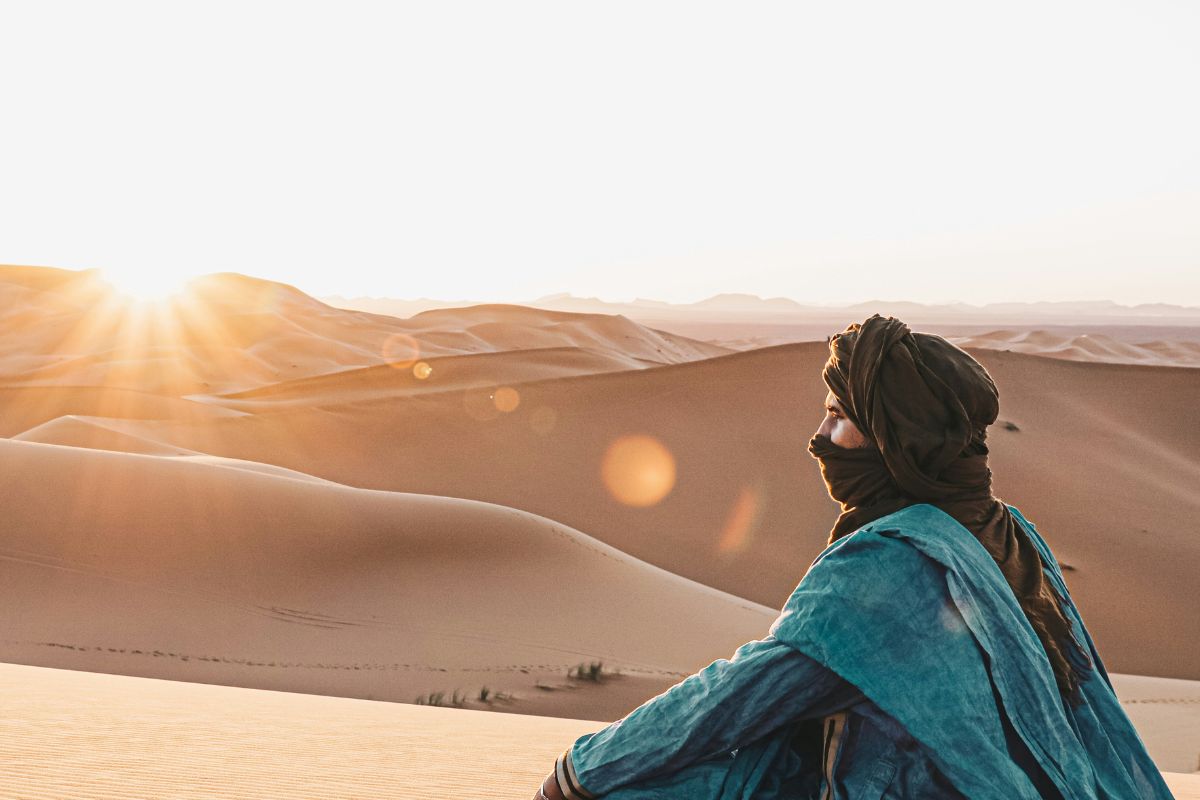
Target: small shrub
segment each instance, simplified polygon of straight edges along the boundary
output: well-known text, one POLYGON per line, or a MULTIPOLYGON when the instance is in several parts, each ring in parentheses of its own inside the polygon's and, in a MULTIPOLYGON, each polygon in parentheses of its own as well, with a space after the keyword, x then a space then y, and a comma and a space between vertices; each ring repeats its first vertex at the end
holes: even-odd
POLYGON ((422 705, 442 707, 463 707, 467 699, 467 695, 456 688, 452 693, 448 700, 444 691, 432 692, 425 695, 418 696, 414 702, 417 705, 422 705))
POLYGON ((604 669, 602 660, 588 663, 581 663, 568 670, 568 677, 573 679, 590 681, 600 683, 606 675, 612 673, 604 669))

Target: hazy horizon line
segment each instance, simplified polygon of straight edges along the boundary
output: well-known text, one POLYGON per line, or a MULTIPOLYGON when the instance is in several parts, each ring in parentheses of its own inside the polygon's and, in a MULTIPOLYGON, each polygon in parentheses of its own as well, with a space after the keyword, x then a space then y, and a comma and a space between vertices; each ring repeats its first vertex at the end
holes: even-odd
MULTIPOLYGON (((727 290, 690 301, 661 300, 653 297, 637 296, 631 299, 609 299, 595 295, 575 294, 569 291, 557 291, 519 300, 497 300, 421 296, 405 297, 383 294, 350 294, 310 292, 296 283, 232 270, 217 270, 183 278, 182 285, 211 276, 234 275, 248 280, 285 285, 317 300, 330 300, 417 303, 423 302, 520 305, 527 303, 551 302, 556 300, 592 302, 609 305, 645 305, 683 308, 717 301, 742 299, 746 302, 779 305, 787 304, 800 309, 839 310, 873 304, 904 304, 935 308, 981 310, 999 306, 1086 306, 1134 310, 1150 307, 1160 307, 1200 313, 1200 305, 1189 305, 1161 300, 1127 304, 1109 298, 1050 300, 995 300, 982 303, 959 300, 937 301, 878 296, 852 301, 803 301, 784 295, 767 296, 747 291, 727 290)), ((89 267, 74 269, 45 264, 14 264, 0 263, 0 277, 8 269, 31 269, 94 275, 106 280, 110 276, 103 267, 89 267)))

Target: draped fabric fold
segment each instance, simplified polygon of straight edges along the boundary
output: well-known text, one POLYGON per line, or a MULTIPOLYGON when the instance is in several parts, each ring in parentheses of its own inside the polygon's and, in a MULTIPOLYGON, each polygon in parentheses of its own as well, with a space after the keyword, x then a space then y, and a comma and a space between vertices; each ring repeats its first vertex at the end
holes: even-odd
MULTIPOLYGON (((975 800, 1033 800, 1043 796, 1013 762, 1005 730, 1012 729, 1065 800, 1120 798, 1171 799, 1171 794, 1116 695, 1089 633, 1072 601, 1050 550, 1035 528, 1015 507, 1006 506, 1035 549, 1046 557, 1046 578, 1063 594, 1070 623, 1096 667, 1081 685, 1079 704, 1063 704, 1056 695, 1054 676, 995 562, 959 522, 930 503, 915 503, 865 526, 826 547, 811 566, 770 629, 771 634, 824 664, 852 683, 918 740, 959 792, 975 800)), ((713 797, 763 800, 784 797, 741 783, 713 797)))

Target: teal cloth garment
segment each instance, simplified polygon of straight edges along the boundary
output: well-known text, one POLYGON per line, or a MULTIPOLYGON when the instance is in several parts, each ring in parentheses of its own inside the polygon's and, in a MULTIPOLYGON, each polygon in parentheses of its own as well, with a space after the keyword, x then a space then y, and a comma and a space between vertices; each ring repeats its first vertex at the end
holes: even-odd
MULTIPOLYGON (((816 800, 832 789, 832 798, 956 798, 1018 800, 1061 796, 1065 800, 1160 800, 1172 796, 1117 699, 1095 646, 1071 599, 1052 553, 1031 523, 1009 506, 1042 555, 1047 577, 1065 599, 1075 633, 1091 655, 1096 670, 1083 685, 1084 704, 1072 709, 1060 696, 1047 657, 994 560, 969 531, 937 507, 921 502, 880 518, 829 545, 816 558, 764 638, 772 651, 783 643, 839 677, 844 683, 825 682, 794 702, 772 693, 788 681, 772 677, 757 694, 748 673, 723 663, 721 671, 742 676, 721 691, 722 681, 685 680, 688 691, 667 691, 604 730, 580 737, 558 760, 580 796, 620 800, 816 800), (858 724, 858 736, 843 741, 832 788, 826 785, 820 747, 810 741, 815 717, 840 707, 858 724), (741 708, 739 714, 713 710, 714 706, 741 708)), ((783 654, 771 663, 787 664, 783 654)))
POLYGON ((669 786, 678 798, 688 796, 688 785, 703 785, 730 768, 736 746, 767 736, 786 723, 840 711, 866 699, 856 687, 799 651, 769 636, 739 646, 731 659, 718 659, 604 729, 577 740, 570 757, 571 777, 565 775, 559 780, 584 798, 603 792, 603 797, 646 796, 647 782, 657 778, 659 789, 669 786), (638 795, 612 789, 636 782, 638 795))

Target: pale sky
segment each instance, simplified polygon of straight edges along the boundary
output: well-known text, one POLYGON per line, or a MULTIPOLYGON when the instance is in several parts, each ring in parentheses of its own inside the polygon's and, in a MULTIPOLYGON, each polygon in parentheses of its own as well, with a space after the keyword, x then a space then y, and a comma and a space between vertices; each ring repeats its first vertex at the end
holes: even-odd
POLYGON ((479 2, 29 2, 0 5, 0 262, 100 269, 141 284, 227 269, 290 283, 310 293, 517 301, 563 291, 615 301, 642 296, 685 303, 730 290, 827 304, 880 298, 924 301, 1095 300, 1200 304, 1200 8, 1193 0, 944 2, 479 2))

